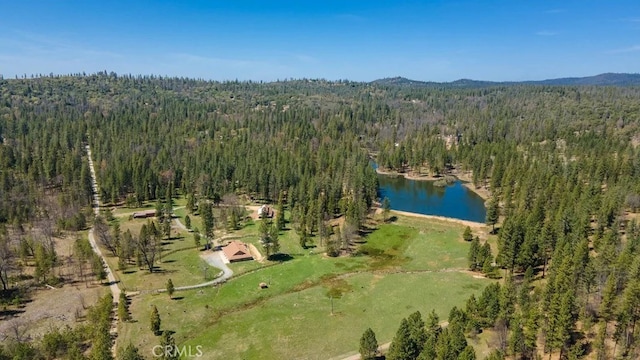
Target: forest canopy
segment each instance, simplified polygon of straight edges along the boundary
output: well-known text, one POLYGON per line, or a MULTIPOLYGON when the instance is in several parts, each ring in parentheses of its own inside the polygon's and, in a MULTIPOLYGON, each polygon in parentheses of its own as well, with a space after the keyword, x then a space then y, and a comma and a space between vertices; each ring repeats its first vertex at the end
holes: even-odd
MULTIPOLYGON (((96 74, 0 80, 0 227, 0 238, 9 250, 18 248, 16 230, 27 224, 50 224, 44 228, 82 229, 81 212, 90 204, 91 186, 85 151, 87 143, 92 147, 102 199, 109 204, 155 200, 174 190, 193 198, 220 202, 225 194, 240 194, 266 202, 285 201, 297 223, 315 232, 324 220, 342 215, 359 227, 377 198, 377 179, 370 162, 374 160, 383 168, 403 172, 422 167, 437 175, 455 168, 471 172, 474 185, 487 187, 500 213, 497 262, 509 276, 533 271, 546 279, 545 285, 508 301, 507 308, 481 321, 486 326, 501 326, 512 335, 525 333, 531 336, 504 350, 531 359, 537 346, 535 335, 543 334, 545 352, 576 353, 590 341, 605 359, 612 354, 604 339, 615 342, 614 353, 631 358, 638 353, 636 321, 640 318, 639 282, 640 262, 640 231, 635 220, 640 204, 640 88, 536 85, 499 85, 476 88, 416 87, 389 84, 301 79, 268 83, 220 82, 150 76, 122 76, 104 72, 96 74)), ((9 267, 0 268, 4 285, 9 267)))

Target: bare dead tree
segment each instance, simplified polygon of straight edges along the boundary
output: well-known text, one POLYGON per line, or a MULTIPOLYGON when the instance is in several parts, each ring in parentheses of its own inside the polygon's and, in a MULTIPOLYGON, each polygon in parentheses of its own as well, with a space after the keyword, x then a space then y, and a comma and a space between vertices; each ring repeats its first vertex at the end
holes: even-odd
POLYGON ((28 337, 29 324, 19 319, 15 319, 10 322, 9 327, 10 337, 15 341, 19 343, 23 343, 29 341, 29 335, 28 337))
POLYGON ((99 216, 95 218, 94 227, 94 232, 97 238, 99 243, 106 248, 111 252, 113 256, 117 256, 117 245, 115 240, 110 231, 110 227, 108 225, 105 221, 103 217, 99 216))
POLYGON ((16 259, 16 254, 14 250, 10 245, 9 241, 9 237, 0 233, 0 281, 2 284, 2 289, 6 291, 9 287, 9 277, 16 268, 15 257, 16 259))

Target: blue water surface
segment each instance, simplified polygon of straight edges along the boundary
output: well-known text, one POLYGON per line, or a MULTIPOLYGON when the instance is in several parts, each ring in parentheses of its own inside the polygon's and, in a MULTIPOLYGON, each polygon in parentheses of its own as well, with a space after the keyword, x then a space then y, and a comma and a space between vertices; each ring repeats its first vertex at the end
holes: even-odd
POLYGON ((485 222, 486 212, 484 201, 480 196, 465 187, 460 180, 450 185, 443 187, 434 186, 433 181, 410 180, 400 176, 378 174, 379 186, 379 195, 382 200, 385 196, 390 199, 391 209, 429 215, 434 215, 478 222, 485 222))

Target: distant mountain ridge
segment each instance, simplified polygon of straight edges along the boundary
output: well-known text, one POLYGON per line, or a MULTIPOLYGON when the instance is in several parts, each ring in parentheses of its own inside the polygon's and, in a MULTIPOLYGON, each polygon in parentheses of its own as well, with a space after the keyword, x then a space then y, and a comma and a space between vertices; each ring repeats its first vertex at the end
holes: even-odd
POLYGON ((504 86, 530 84, 531 85, 549 85, 572 86, 640 86, 640 74, 636 73, 604 73, 599 75, 584 77, 571 77, 533 81, 496 82, 490 81, 483 81, 467 79, 461 79, 451 82, 434 82, 413 80, 402 77, 385 78, 372 81, 373 84, 392 86, 415 87, 443 87, 466 88, 493 86, 504 86))

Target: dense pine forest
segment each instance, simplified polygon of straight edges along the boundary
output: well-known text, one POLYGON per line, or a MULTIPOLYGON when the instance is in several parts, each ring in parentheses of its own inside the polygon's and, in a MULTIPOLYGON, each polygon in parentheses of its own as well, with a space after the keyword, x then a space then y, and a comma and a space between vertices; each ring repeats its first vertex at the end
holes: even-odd
MULTIPOLYGON (((218 204, 228 194, 242 195, 261 203, 284 202, 301 236, 323 232, 327 221, 341 216, 358 229, 378 202, 376 174, 370 161, 386 169, 404 172, 422 169, 436 175, 470 171, 473 185, 490 190, 488 225, 494 225, 499 244, 487 264, 502 268, 503 280, 486 288, 481 297, 469 299, 464 309, 453 309, 444 329, 432 313, 426 324, 415 314, 401 324, 387 359, 473 359, 473 349, 467 349, 463 338, 487 330, 496 331, 502 341, 490 358, 531 359, 544 355, 570 359, 640 359, 640 219, 640 88, 532 85, 502 85, 466 88, 396 86, 392 84, 302 79, 267 83, 221 82, 149 76, 122 76, 107 72, 92 75, 52 76, 0 80, 0 276, 3 298, 10 296, 24 260, 38 263, 38 281, 51 280, 57 259, 51 237, 58 232, 87 229, 92 185, 84 146, 91 145, 103 201, 112 205, 155 201, 174 191, 195 204, 204 199, 218 204)), ((36 358, 36 354, 19 357, 22 346, 0 347, 0 358, 36 358)), ((488 257, 478 262, 480 244, 474 244, 469 263, 471 270, 480 271, 488 257)))

